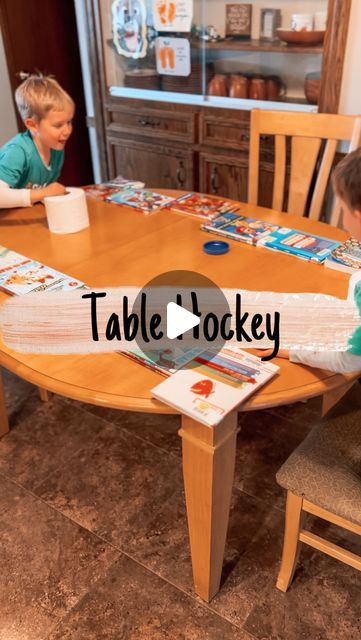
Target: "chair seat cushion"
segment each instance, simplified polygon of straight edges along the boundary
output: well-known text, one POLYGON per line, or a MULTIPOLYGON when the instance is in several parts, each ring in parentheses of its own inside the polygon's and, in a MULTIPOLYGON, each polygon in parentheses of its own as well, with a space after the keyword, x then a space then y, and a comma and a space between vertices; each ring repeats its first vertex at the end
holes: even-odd
POLYGON ((316 426, 282 466, 276 475, 278 483, 284 488, 331 512, 361 526, 361 409, 316 426))

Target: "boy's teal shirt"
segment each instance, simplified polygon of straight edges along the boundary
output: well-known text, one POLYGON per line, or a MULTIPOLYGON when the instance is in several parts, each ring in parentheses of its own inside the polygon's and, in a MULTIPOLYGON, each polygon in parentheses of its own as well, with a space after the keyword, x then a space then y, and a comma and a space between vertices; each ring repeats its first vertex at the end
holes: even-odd
MULTIPOLYGON (((348 351, 355 355, 361 355, 361 324, 353 334, 349 342, 349 347, 348 351)), ((361 282, 358 282, 355 288, 355 292, 354 294, 356 302, 359 312, 361 318, 361 282)))
POLYGON ((64 160, 64 151, 51 150, 50 167, 46 167, 40 156, 29 131, 18 134, 3 146, 0 150, 0 180, 6 182, 10 187, 20 189, 42 187, 58 180, 64 160))

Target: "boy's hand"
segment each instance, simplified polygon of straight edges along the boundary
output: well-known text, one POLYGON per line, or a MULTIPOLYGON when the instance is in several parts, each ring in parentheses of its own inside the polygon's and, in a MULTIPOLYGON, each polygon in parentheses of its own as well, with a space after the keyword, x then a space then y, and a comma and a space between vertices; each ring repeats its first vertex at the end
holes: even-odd
POLYGON ((32 189, 30 195, 30 199, 32 204, 40 201, 44 198, 50 196, 54 196, 63 195, 67 192, 65 187, 59 183, 55 182, 47 186, 42 188, 36 189, 32 189))
MULTIPOLYGON (((276 357, 278 358, 282 358, 289 359, 289 350, 287 349, 283 349, 279 350, 276 357)), ((272 354, 272 349, 267 349, 269 350, 258 350, 257 352, 257 356, 260 357, 266 357, 272 354)))

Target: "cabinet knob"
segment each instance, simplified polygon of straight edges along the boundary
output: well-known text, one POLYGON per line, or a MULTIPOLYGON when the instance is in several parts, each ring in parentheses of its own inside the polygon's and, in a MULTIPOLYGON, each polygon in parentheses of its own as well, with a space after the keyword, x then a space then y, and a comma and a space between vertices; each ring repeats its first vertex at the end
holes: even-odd
POLYGON ((145 118, 141 117, 139 118, 138 119, 138 124, 145 127, 156 127, 160 126, 161 122, 159 120, 155 120, 151 118, 145 118))
POLYGON ((241 141, 244 142, 249 142, 250 140, 250 134, 246 133, 242 133, 244 134, 241 134, 241 141))
POLYGON ((219 180, 218 171, 216 167, 214 167, 212 171, 211 178, 211 191, 214 195, 215 194, 218 192, 219 184, 219 180))

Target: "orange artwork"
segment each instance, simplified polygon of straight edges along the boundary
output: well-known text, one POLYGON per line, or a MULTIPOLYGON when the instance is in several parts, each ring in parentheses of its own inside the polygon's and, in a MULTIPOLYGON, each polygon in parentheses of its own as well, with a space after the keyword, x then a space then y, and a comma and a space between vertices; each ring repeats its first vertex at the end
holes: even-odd
POLYGON ((173 23, 176 13, 176 6, 174 2, 169 2, 166 0, 160 0, 157 5, 157 9, 160 21, 162 25, 171 24, 173 23))
POLYGON ((208 379, 204 379, 194 384, 193 385, 190 390, 194 393, 203 396, 205 396, 205 398, 208 398, 213 392, 214 383, 210 380, 208 379))
POLYGON ((175 68, 175 53, 173 48, 169 46, 165 46, 160 50, 159 54, 162 68, 164 69, 168 68, 173 69, 175 68))

